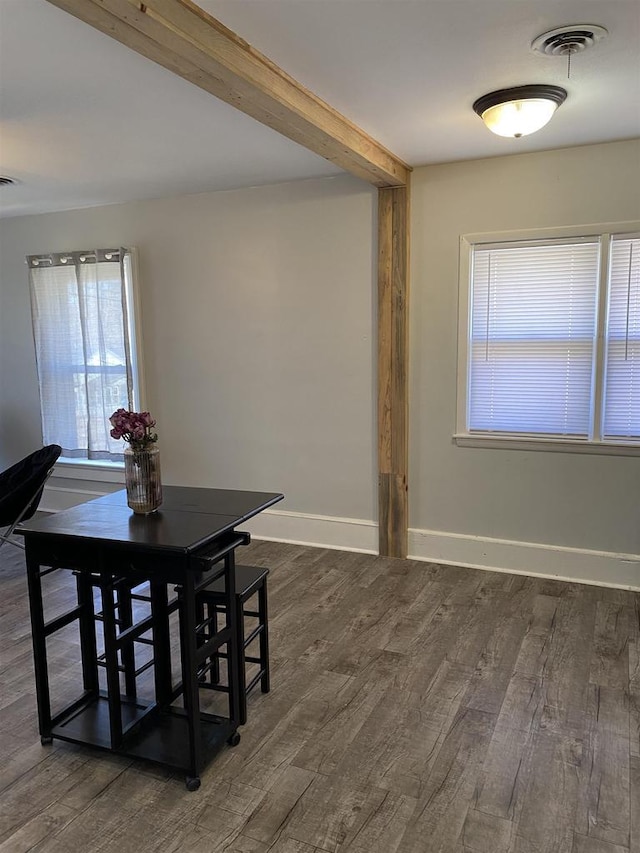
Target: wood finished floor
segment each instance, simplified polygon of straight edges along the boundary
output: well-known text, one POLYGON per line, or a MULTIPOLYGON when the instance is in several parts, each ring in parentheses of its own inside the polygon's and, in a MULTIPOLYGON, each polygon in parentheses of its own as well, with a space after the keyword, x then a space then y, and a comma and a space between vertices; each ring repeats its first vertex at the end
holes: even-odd
MULTIPOLYGON (((270 566, 272 693, 252 695, 240 746, 225 749, 204 772, 199 792, 187 793, 182 777, 155 767, 59 742, 43 748, 38 737, 23 556, 5 545, 0 557, 0 853, 344 853, 640 853, 640 594, 594 587, 259 541, 243 551, 241 561, 270 566)), ((77 672, 77 643, 67 638, 51 650, 52 667, 64 690, 77 672)), ((67 573, 55 573, 51 596, 60 602, 74 593, 67 573)))

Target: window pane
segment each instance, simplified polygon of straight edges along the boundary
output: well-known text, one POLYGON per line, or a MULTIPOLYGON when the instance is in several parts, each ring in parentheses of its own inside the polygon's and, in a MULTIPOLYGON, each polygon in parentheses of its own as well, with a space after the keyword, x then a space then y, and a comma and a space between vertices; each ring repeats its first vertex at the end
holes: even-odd
POLYGON ((122 444, 110 438, 108 418, 117 407, 130 408, 132 367, 129 355, 132 324, 129 319, 128 288, 123 281, 119 252, 102 250, 94 253, 73 253, 29 259, 34 331, 40 389, 44 443, 59 443, 63 448, 63 456, 74 458, 122 460, 122 444))
POLYGON ((552 243, 484 248, 478 245, 473 252, 469 371, 468 430, 587 437, 590 430, 592 397, 592 371, 596 321, 599 242, 595 240, 575 243, 552 243))
POLYGON ((614 439, 640 440, 640 237, 613 238, 611 246, 606 344, 603 433, 605 438, 614 439))

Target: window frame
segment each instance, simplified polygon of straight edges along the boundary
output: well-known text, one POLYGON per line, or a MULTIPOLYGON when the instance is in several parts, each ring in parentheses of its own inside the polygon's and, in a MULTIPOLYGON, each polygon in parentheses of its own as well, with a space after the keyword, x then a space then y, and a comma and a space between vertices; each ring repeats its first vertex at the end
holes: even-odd
POLYGON ((573 226, 464 234, 459 240, 458 332, 456 422, 453 440, 457 446, 497 449, 507 449, 633 456, 640 456, 640 441, 606 441, 602 438, 605 359, 606 355, 605 334, 607 319, 608 279, 611 241, 613 236, 636 235, 640 230, 640 220, 573 226), (475 247, 490 244, 587 238, 600 238, 600 254, 594 359, 592 377, 594 385, 592 419, 593 437, 582 438, 501 433, 494 434, 469 431, 467 413, 469 376, 472 275, 472 255, 475 247))
MULTIPOLYGON (((128 331, 131 344, 131 368, 135 408, 140 411, 146 410, 146 392, 143 355, 141 313, 141 299, 139 281, 139 261, 137 247, 127 246, 125 250, 129 259, 129 275, 125 274, 128 307, 128 331)), ((89 480, 99 482, 124 483, 124 461, 96 460, 60 456, 54 467, 54 475, 63 478, 89 480)))

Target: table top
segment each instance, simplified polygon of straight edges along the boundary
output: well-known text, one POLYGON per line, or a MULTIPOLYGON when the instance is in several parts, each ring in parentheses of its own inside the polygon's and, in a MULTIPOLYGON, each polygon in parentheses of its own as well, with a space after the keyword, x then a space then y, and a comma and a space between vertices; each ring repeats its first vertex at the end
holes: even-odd
POLYGON ((187 553, 197 550, 285 497, 276 493, 170 486, 163 486, 163 503, 157 511, 149 515, 137 515, 127 506, 125 489, 44 518, 34 519, 24 523, 19 531, 28 540, 58 538, 123 545, 139 548, 187 553))

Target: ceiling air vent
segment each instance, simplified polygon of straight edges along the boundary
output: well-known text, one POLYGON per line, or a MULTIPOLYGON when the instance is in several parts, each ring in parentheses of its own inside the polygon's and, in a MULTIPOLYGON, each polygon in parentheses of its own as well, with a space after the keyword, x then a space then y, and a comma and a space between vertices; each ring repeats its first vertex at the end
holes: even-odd
POLYGON ((15 182, 12 178, 5 176, 1 176, 0 174, 0 186, 12 185, 16 183, 15 182))
POLYGON ((588 24, 579 24, 577 25, 569 25, 549 31, 537 37, 532 43, 532 49, 537 52, 549 56, 569 56, 585 50, 603 39, 608 35, 608 31, 602 26, 588 24))

